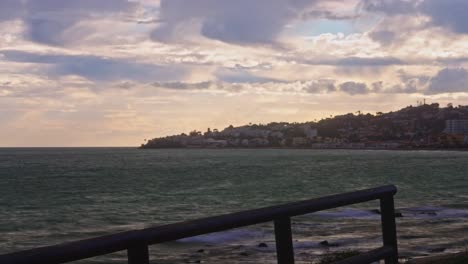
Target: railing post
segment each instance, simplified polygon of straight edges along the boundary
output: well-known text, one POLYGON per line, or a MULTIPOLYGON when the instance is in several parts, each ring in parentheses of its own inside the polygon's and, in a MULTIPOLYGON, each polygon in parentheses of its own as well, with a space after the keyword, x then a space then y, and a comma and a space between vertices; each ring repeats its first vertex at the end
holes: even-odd
POLYGON ((385 264, 398 264, 398 254, 397 239, 395 217, 394 201, 392 193, 388 195, 386 195, 380 199, 380 205, 382 226, 383 242, 384 246, 389 246, 393 248, 393 252, 392 256, 385 258, 385 264))
POLYGON ((285 217, 278 219, 274 220, 275 235, 277 255, 277 260, 278 264, 294 264, 294 255, 292 239, 291 222, 289 217, 285 217))
POLYGON ((148 246, 146 245, 138 245, 127 250, 128 262, 130 264, 149 264, 149 255, 148 246))

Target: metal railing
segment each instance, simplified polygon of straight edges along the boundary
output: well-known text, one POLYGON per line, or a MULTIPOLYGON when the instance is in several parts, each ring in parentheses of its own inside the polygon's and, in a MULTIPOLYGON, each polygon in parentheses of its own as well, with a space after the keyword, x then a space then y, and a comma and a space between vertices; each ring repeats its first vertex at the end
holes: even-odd
POLYGON ((124 232, 52 246, 38 248, 0 255, 0 264, 37 264, 41 263, 55 264, 69 262, 107 254, 120 251, 127 250, 128 264, 149 264, 149 255, 148 246, 151 245, 204 234, 216 232, 273 221, 276 244, 277 260, 279 264, 294 264, 294 256, 290 217, 296 216, 373 200, 380 200, 380 207, 383 242, 383 246, 360 255, 337 262, 341 264, 362 263, 370 263, 384 259, 386 264, 397 264, 398 255, 393 195, 397 192, 396 186, 390 185, 375 188, 340 194, 269 207, 178 223, 124 232))

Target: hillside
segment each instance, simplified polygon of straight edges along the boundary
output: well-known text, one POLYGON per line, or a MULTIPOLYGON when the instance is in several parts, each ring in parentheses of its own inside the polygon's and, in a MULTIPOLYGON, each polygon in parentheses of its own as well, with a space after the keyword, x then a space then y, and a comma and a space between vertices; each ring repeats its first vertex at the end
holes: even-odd
POLYGON ((159 138, 154 138, 143 144, 140 148, 174 148, 197 147, 243 147, 256 148, 260 147, 343 148, 412 148, 429 147, 433 148, 448 147, 463 147, 465 142, 464 135, 453 135, 444 132, 447 120, 468 120, 468 106, 462 106, 454 107, 450 105, 446 107, 439 107, 438 103, 428 105, 410 106, 394 112, 370 114, 352 113, 323 119, 317 122, 294 123, 280 122, 275 122, 267 124, 255 124, 236 127, 230 126, 222 130, 209 129, 205 132, 197 131, 159 138))

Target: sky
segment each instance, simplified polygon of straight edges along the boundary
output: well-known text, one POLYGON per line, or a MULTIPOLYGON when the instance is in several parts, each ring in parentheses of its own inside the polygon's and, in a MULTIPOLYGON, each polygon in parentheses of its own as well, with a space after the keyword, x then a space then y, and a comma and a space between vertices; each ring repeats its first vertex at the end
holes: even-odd
POLYGON ((465 0, 160 0, 0 0, 0 147, 49 146, 139 146, 146 139, 196 130, 277 121, 304 122, 357 111, 368 113, 393 111, 425 99, 430 103, 468 105, 468 4, 465 0))

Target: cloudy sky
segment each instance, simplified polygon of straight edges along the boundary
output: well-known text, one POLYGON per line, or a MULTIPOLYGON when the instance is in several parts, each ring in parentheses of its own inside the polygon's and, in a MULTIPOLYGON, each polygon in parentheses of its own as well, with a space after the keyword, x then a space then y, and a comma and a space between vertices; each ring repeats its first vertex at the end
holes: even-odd
POLYGON ((137 146, 145 139, 183 132, 251 123, 266 123, 274 121, 307 121, 349 112, 371 112, 396 110, 425 98, 429 102, 468 104, 468 0, 174 0, 0 0, 0 146, 137 146))

